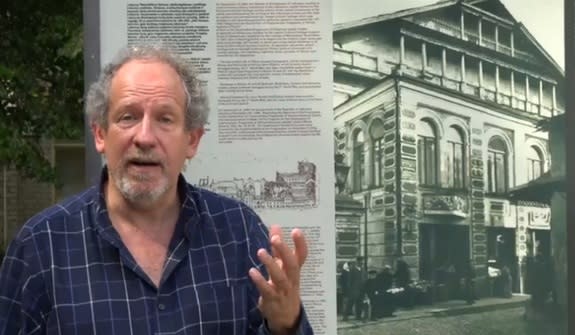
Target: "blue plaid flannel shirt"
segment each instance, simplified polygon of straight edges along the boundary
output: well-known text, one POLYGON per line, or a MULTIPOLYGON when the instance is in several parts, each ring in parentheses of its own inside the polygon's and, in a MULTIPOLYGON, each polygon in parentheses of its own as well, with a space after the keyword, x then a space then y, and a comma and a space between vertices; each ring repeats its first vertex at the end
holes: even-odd
MULTIPOLYGON (((131 256, 111 224, 100 187, 95 186, 61 204, 48 208, 29 220, 10 244, 0 271, 0 334, 103 334, 107 335, 148 334, 202 334, 207 335, 270 334, 257 307, 259 294, 248 275, 248 270, 254 266, 267 275, 255 253, 260 248, 269 249, 268 231, 255 212, 242 203, 190 185, 180 176, 177 189, 182 200, 180 217, 170 247, 161 283, 157 289, 131 256)), ((301 317, 296 334, 311 335, 313 332, 302 305, 301 317)))

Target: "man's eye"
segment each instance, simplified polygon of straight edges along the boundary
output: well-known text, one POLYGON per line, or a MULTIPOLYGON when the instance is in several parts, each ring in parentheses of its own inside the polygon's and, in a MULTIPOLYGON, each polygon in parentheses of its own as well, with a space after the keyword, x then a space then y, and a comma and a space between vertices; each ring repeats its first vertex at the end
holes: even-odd
POLYGON ((163 123, 169 124, 173 122, 173 119, 169 117, 163 117, 159 120, 163 123))
POLYGON ((119 119, 120 122, 132 121, 136 119, 135 118, 133 115, 129 114, 123 114, 119 119))

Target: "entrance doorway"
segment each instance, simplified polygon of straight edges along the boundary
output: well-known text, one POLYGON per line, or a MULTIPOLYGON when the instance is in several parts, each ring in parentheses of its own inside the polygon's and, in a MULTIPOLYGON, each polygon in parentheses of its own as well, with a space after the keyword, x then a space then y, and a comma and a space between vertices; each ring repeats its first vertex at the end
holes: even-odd
POLYGON ((529 254, 534 256, 539 255, 546 259, 550 259, 551 255, 550 230, 528 229, 528 233, 527 244, 529 254))
POLYGON ((520 292, 520 284, 518 266, 518 260, 516 254, 516 232, 514 228, 494 227, 489 227, 486 229, 487 235, 487 252, 488 260, 498 269, 508 268, 511 274, 512 281, 511 285, 512 292, 520 292))
POLYGON ((421 223, 420 228, 420 277, 433 282, 435 286, 445 290, 444 297, 450 299, 461 298, 462 292, 459 287, 460 280, 464 275, 468 265, 470 255, 469 252, 469 233, 468 226, 464 225, 448 224, 433 224, 421 223))

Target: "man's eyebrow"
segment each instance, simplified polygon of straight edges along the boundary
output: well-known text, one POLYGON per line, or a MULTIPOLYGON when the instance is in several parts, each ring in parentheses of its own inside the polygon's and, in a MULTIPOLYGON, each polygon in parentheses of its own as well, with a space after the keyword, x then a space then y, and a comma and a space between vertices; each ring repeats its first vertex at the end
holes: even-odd
POLYGON ((131 108, 136 106, 140 104, 139 102, 131 100, 124 100, 117 103, 118 108, 131 108))
POLYGON ((163 102, 158 104, 155 108, 153 108, 161 112, 176 112, 177 109, 181 107, 176 103, 170 102, 163 102))

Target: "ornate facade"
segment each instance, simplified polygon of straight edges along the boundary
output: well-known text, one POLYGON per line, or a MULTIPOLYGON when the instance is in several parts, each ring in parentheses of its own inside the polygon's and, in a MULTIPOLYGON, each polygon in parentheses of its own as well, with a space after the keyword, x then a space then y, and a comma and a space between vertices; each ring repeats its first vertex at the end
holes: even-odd
MULTIPOLYGON (((530 34, 498 0, 477 1, 444 1, 427 6, 336 25, 334 29, 334 109, 336 150, 344 155, 350 168, 347 189, 354 199, 363 203, 367 213, 366 224, 357 226, 359 234, 366 234, 367 248, 362 246, 356 250, 367 250, 368 267, 379 269, 401 257, 411 266, 413 277, 435 280, 439 269, 451 266, 461 270, 472 263, 479 278, 486 277, 488 264, 495 261, 510 268, 513 275, 515 291, 523 291, 522 266, 525 257, 538 250, 548 250, 549 207, 536 203, 511 203, 507 196, 510 189, 534 179, 547 171, 550 163, 547 134, 535 128, 540 120, 564 113, 563 71, 530 34)), ((340 260, 353 257, 339 253, 340 260)), ((339 223, 338 230, 351 229, 339 223)))

